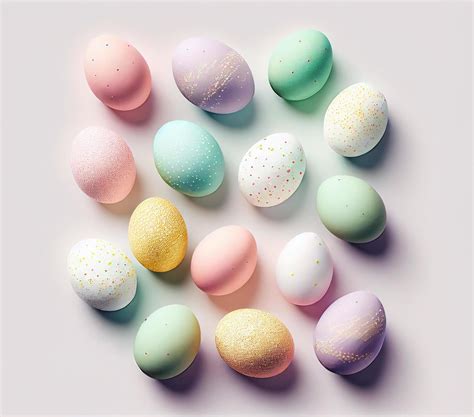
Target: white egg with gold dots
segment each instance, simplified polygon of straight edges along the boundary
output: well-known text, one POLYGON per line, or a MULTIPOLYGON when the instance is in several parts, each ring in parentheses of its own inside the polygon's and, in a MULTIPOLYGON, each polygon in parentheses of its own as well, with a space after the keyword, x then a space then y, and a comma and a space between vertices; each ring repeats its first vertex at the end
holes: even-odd
POLYGON ((137 273, 132 263, 125 253, 110 242, 100 239, 84 239, 73 246, 68 255, 67 265, 72 286, 77 295, 88 304, 97 309, 105 311, 115 311, 126 307, 133 299, 136 293, 137 285, 137 273))

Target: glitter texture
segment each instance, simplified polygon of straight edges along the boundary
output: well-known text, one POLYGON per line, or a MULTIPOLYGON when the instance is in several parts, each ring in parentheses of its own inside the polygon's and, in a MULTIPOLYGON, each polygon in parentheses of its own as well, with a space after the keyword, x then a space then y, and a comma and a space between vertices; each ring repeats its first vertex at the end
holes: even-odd
POLYGON ((131 248, 134 255, 141 264, 146 268, 156 272, 165 272, 175 268, 181 263, 186 253, 188 241, 186 225, 183 218, 178 210, 170 201, 160 198, 150 198, 140 203, 134 211, 130 219, 128 234, 131 248))
POLYGON ((338 94, 330 104, 326 112, 324 122, 324 135, 328 144, 335 152, 347 157, 356 157, 367 153, 379 143, 385 131, 388 121, 388 111, 387 102, 383 94, 365 83, 358 83, 347 88, 338 94))
POLYGON ((239 309, 229 313, 221 319, 216 329, 215 338, 217 350, 226 364, 236 371, 247 376, 259 378, 265 378, 277 375, 284 371, 292 361, 294 353, 294 345, 292 336, 284 324, 276 317, 266 312, 255 309, 239 309))

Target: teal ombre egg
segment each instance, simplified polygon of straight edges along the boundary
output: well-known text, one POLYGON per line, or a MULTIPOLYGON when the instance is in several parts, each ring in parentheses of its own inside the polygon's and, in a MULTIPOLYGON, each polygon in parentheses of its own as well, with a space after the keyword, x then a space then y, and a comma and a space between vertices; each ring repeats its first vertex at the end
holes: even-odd
POLYGON ((283 39, 275 48, 269 62, 268 72, 268 76, 271 87, 278 95, 286 100, 293 101, 297 101, 306 99, 317 93, 324 85, 328 79, 332 68, 332 47, 327 37, 321 32, 311 29, 296 32, 283 39))
POLYGON ((158 131, 155 136, 153 148, 155 165, 160 175, 167 184, 179 192, 194 197, 201 197, 211 194, 219 188, 224 178, 224 158, 220 147, 216 140, 208 131, 193 123, 181 120, 176 120, 164 124, 158 131))

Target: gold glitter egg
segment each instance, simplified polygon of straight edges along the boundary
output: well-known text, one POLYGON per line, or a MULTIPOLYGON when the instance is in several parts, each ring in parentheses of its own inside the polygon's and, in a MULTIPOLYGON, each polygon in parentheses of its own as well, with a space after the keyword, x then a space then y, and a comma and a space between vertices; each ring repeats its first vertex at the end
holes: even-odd
POLYGON ((136 207, 130 219, 128 232, 129 242, 133 253, 137 260, 147 269, 157 272, 165 272, 176 268, 182 261, 186 253, 188 241, 186 225, 182 216, 178 209, 169 201, 165 199, 154 197, 145 200, 136 207))
POLYGON ((293 359, 294 351, 294 343, 291 334, 285 325, 277 318, 271 314, 257 309, 240 309, 231 312, 224 316, 217 325, 215 336, 216 347, 221 357, 227 365, 236 371, 244 375, 257 378, 268 378, 279 374, 287 368, 293 359))

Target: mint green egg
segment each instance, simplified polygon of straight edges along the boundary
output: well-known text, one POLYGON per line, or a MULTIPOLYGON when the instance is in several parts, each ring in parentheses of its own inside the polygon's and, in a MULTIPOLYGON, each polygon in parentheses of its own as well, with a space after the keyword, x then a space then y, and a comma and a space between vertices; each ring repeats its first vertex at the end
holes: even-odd
POLYGON ((145 319, 137 333, 134 346, 134 357, 137 364, 142 371, 149 376, 156 379, 169 379, 182 373, 192 364, 199 350, 201 338, 200 326, 196 317, 190 309, 183 305, 174 304, 160 308, 145 319))
POLYGON ((332 47, 327 37, 321 32, 311 29, 299 31, 290 35, 282 40, 275 49, 270 59, 268 70, 268 76, 271 87, 278 95, 287 100, 292 101, 296 101, 303 100, 312 96, 322 88, 328 79, 332 68, 332 47))
POLYGON ((197 125, 188 121, 176 120, 164 124, 155 135, 153 147, 155 165, 162 179, 170 186, 181 193, 194 197, 200 197, 208 195, 216 191, 223 181, 225 168, 223 154, 219 145, 215 139, 208 131, 197 125))
POLYGON ((381 235, 384 230, 386 222, 386 212, 383 200, 374 188, 360 178, 342 175, 327 178, 320 186, 317 193, 317 208, 321 221, 330 232, 341 239, 354 243, 365 243, 374 240, 381 235))

